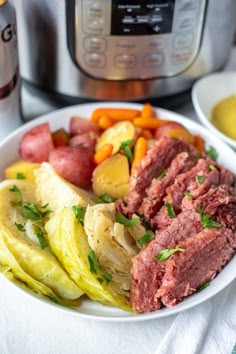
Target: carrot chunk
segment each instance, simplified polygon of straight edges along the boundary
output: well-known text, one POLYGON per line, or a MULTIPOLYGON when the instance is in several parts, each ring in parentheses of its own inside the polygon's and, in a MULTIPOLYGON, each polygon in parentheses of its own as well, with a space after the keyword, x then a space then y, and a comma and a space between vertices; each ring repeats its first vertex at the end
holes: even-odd
POLYGON ((112 155, 113 147, 113 145, 109 143, 106 143, 98 150, 97 151, 94 155, 94 161, 97 165, 99 164, 106 159, 112 155))
POLYGON ((145 138, 141 137, 139 137, 136 142, 134 149, 134 156, 132 161, 131 170, 131 174, 133 174, 136 167, 141 161, 146 154, 147 150, 147 142, 145 138))

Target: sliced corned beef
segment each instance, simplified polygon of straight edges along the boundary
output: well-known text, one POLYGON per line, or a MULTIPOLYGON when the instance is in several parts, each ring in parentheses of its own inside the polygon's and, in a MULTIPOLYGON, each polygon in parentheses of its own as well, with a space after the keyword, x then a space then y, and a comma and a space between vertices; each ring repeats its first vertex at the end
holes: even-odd
POLYGON ((175 248, 181 241, 193 236, 202 230, 202 226, 199 213, 190 211, 184 211, 175 218, 171 224, 171 225, 161 232, 143 248, 139 254, 133 258, 131 269, 131 304, 135 310, 142 312, 150 312, 160 308, 160 302, 158 298, 156 298, 156 293, 161 283, 165 271, 164 262, 160 262, 153 257, 162 250, 168 248, 175 248))
POLYGON ((163 199, 166 193, 166 188, 171 185, 172 185, 177 175, 188 170, 193 167, 193 166, 197 161, 197 157, 186 152, 182 152, 177 155, 171 162, 169 168, 165 172, 164 176, 160 179, 156 178, 153 178, 151 185, 147 188, 146 193, 147 194, 142 203, 139 210, 139 213, 142 213, 145 217, 146 220, 150 221, 151 219, 157 212, 163 203, 163 199))
POLYGON ((193 146, 190 145, 179 139, 171 138, 167 137, 163 137, 155 143, 150 149, 140 163, 136 168, 134 174, 130 178, 129 184, 130 188, 129 195, 125 199, 125 205, 119 201, 116 202, 117 211, 127 215, 131 215, 135 212, 137 212, 140 205, 145 195, 145 190, 150 184, 153 178, 159 176, 161 172, 169 166, 173 158, 179 153, 184 151, 188 152, 194 150, 193 146))
POLYGON ((162 280, 162 284, 156 294, 156 298, 161 300, 162 303, 167 306, 174 306, 186 297, 196 291, 199 287, 212 280, 222 269, 229 261, 232 257, 235 251, 236 243, 236 235, 229 229, 223 227, 219 229, 214 228, 210 229, 205 229, 193 237, 179 243, 178 246, 186 251, 173 254, 169 259, 165 261, 165 274, 162 280))

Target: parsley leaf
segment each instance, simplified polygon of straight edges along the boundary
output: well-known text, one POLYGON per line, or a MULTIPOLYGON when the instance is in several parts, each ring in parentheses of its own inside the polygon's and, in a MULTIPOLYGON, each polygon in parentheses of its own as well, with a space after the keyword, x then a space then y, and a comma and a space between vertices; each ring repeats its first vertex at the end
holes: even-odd
POLYGON ((184 194, 188 199, 192 200, 192 195, 188 192, 186 192, 188 191, 184 192, 184 194))
POLYGON ((180 248, 176 247, 178 248, 170 249, 164 249, 160 251, 160 253, 153 257, 156 259, 162 262, 163 261, 167 260, 169 257, 177 252, 184 252, 187 250, 180 248))
POLYGON ((78 205, 76 206, 72 206, 72 209, 75 215, 78 222, 79 224, 80 222, 83 227, 84 223, 84 218, 86 210, 86 207, 83 207, 78 205))
POLYGON ((207 151, 207 155, 211 158, 212 158, 212 160, 216 161, 218 157, 218 153, 216 149, 212 146, 211 145, 207 151))
POLYGON ((33 224, 33 225, 35 229, 36 235, 39 241, 40 245, 40 246, 43 250, 44 248, 48 247, 48 243, 45 236, 46 236, 46 234, 45 230, 44 230, 37 225, 35 224, 33 224))
POLYGON ((211 164, 210 166, 209 164, 209 170, 213 171, 217 171, 216 167, 215 166, 211 164))
POLYGON ((208 282, 204 284, 197 289, 197 293, 198 292, 206 288, 210 285, 210 282, 208 282))
POLYGON ((26 178, 22 172, 17 172, 16 175, 16 179, 17 179, 21 180, 26 179, 26 178))
POLYGON ((175 218, 176 216, 175 212, 174 211, 173 207, 171 203, 165 203, 165 205, 167 209, 168 214, 170 218, 175 218))
POLYGON ((165 175, 166 177, 166 170, 163 170, 159 175, 157 178, 157 180, 161 180, 165 175))
POLYGON ((104 203, 113 203, 115 200, 112 198, 106 193, 103 194, 97 197, 93 197, 90 199, 96 203, 97 204, 102 203, 106 202, 104 203))
POLYGON ((144 235, 137 240, 138 243, 142 246, 147 243, 152 239, 155 234, 152 230, 148 230, 144 235))
POLYGON ((219 223, 213 220, 210 215, 203 213, 203 203, 201 202, 198 208, 198 209, 201 219, 202 224, 204 228, 210 228, 214 227, 219 228, 223 226, 219 223))
POLYGON ((18 197, 19 201, 18 199, 17 205, 22 206, 23 204, 23 199, 22 194, 19 188, 15 185, 13 185, 12 188, 9 189, 9 191, 17 193, 18 197))
POLYGON ((126 156, 127 157, 129 161, 131 161, 133 157, 133 149, 135 142, 134 140, 125 140, 127 141, 123 141, 120 146, 119 151, 123 151, 126 156))
POLYGON ((199 184, 202 184, 204 181, 206 177, 203 175, 197 175, 197 180, 199 184))
POLYGON ((90 267, 90 271, 91 273, 101 275, 102 277, 103 278, 99 277, 96 279, 101 283, 102 283, 104 279, 108 284, 112 279, 112 275, 109 273, 103 272, 103 270, 101 268, 99 261, 98 261, 94 252, 91 248, 88 253, 88 259, 90 267))
POLYGON ((122 224, 127 227, 132 227, 136 225, 139 219, 140 218, 136 218, 130 219, 126 218, 126 217, 119 213, 116 213, 115 215, 115 219, 118 223, 122 224))
POLYGON ((20 232, 25 232, 26 231, 24 227, 26 226, 19 223, 15 222, 15 225, 20 232))
POLYGON ((50 213, 52 212, 51 210, 47 210, 43 211, 40 209, 44 209, 46 208, 48 204, 41 206, 40 206, 36 204, 28 203, 22 206, 22 212, 26 218, 35 221, 40 221, 50 213))

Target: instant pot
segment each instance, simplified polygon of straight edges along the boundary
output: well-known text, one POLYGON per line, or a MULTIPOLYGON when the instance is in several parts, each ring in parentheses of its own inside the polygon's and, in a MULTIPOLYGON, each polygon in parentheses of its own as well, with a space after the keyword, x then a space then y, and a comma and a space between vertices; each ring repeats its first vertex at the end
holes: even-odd
POLYGON ((236 11, 235 12, 236 1, 232 0, 149 0, 145 1, 135 0, 18 0, 14 2, 17 10, 21 77, 29 84, 47 94, 71 102, 90 100, 145 100, 155 98, 169 97, 189 90, 196 79, 205 74, 221 69, 228 59, 234 35, 236 11))

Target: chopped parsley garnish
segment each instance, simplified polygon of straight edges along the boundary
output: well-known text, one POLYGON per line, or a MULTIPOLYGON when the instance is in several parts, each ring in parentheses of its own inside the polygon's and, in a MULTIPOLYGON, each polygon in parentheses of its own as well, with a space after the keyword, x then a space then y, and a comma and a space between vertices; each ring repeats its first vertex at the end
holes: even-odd
POLYGON ((163 261, 167 260, 169 257, 177 252, 184 252, 187 250, 180 248, 176 247, 178 248, 170 249, 164 249, 160 251, 160 253, 153 257, 156 259, 162 262, 163 261))
POLYGON ((60 303, 56 296, 52 295, 48 297, 55 303, 59 304, 60 303))
POLYGON ((166 170, 163 170, 159 175, 157 178, 157 180, 161 180, 165 175, 166 177, 166 170))
POLYGON ((199 184, 202 184, 204 181, 206 177, 203 175, 197 175, 197 180, 199 184))
POLYGON ((123 215, 119 213, 116 213, 115 215, 115 219, 118 223, 122 224, 127 227, 132 227, 136 225, 139 219, 140 218, 135 218, 129 219, 127 218, 123 215))
POLYGON ((128 159, 130 161, 132 160, 133 156, 133 149, 135 142, 134 140, 125 140, 127 141, 123 141, 120 146, 119 151, 122 151, 128 159))
POLYGON ((72 209, 75 215, 78 222, 79 223, 83 226, 84 224, 84 220, 86 209, 86 207, 83 207, 78 205, 76 206, 72 206, 72 209))
POLYGON ((192 200, 192 195, 188 192, 186 192, 188 191, 184 192, 184 194, 188 199, 192 200))
POLYGON ((114 203, 112 202, 116 201, 107 194, 105 193, 97 197, 92 197, 91 200, 97 204, 102 203, 114 203))
POLYGON ((16 175, 16 179, 17 179, 21 180, 26 179, 26 178, 22 172, 17 172, 16 175))
POLYGON ((17 193, 18 197, 19 201, 18 199, 17 205, 22 206, 23 204, 23 199, 22 194, 19 188, 15 185, 13 185, 12 188, 9 189, 9 191, 17 193))
POLYGON ((204 284, 197 289, 197 293, 198 292, 208 287, 210 284, 209 282, 208 282, 204 284))
POLYGON ((209 170, 213 171, 217 171, 216 167, 215 166, 211 164, 210 166, 209 164, 209 170))
POLYGON ((144 235, 137 240, 138 243, 142 246, 147 243, 152 239, 155 234, 152 230, 148 230, 144 235))
POLYGON ((48 204, 41 206, 36 204, 30 203, 26 203, 22 208, 22 212, 26 218, 35 221, 40 221, 50 213, 53 212, 50 210, 41 210, 44 209, 48 206, 48 204))
POLYGON ((48 243, 46 238, 46 234, 45 230, 44 230, 37 225, 35 224, 33 224, 36 234, 37 237, 39 241, 40 247, 43 249, 47 247, 48 247, 48 243))
POLYGON ((15 222, 15 225, 20 232, 25 232, 26 230, 25 229, 25 225, 23 225, 19 223, 15 222))
POLYGON ((165 202, 165 205, 167 209, 168 214, 170 218, 175 218, 176 216, 176 215, 173 208, 172 204, 167 202, 166 204, 165 202))
POLYGON ((218 153, 216 149, 212 146, 211 145, 207 151, 207 155, 213 160, 216 161, 218 157, 218 153))
POLYGON ((98 274, 100 276, 96 279, 101 283, 102 283, 104 279, 108 284, 112 279, 112 275, 103 271, 101 268, 99 261, 98 261, 94 252, 91 248, 88 253, 88 259, 90 267, 90 272, 94 274, 98 274))
POLYGON ((222 226, 221 224, 213 220, 210 215, 203 213, 203 203, 201 202, 198 208, 198 211, 200 215, 202 224, 204 228, 210 228, 214 227, 219 228, 222 226))

